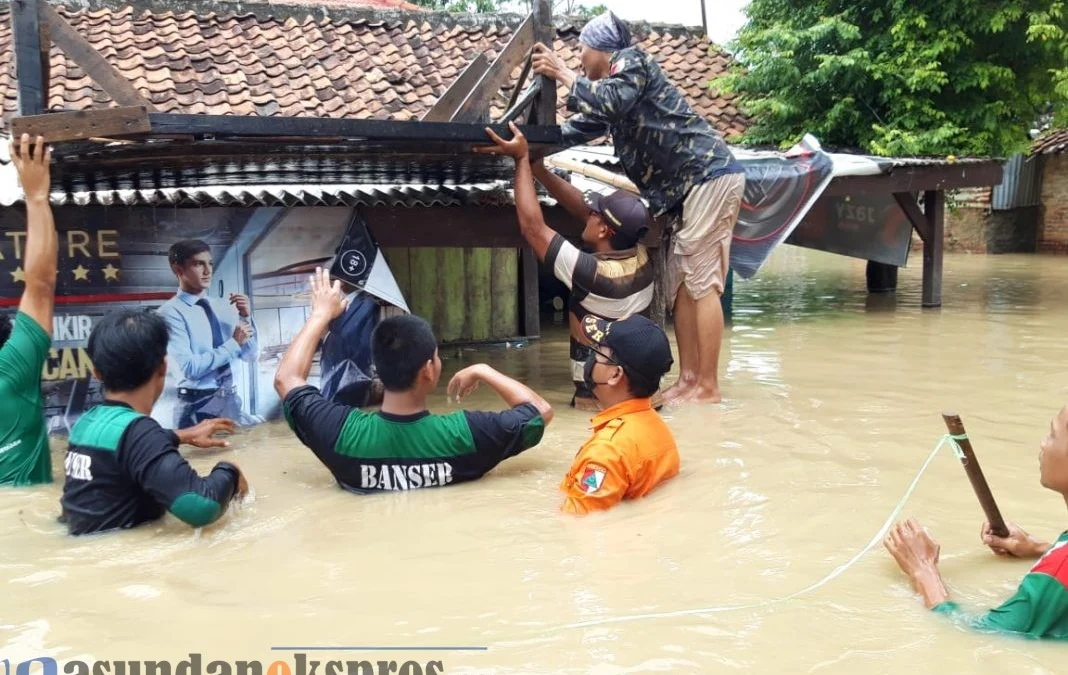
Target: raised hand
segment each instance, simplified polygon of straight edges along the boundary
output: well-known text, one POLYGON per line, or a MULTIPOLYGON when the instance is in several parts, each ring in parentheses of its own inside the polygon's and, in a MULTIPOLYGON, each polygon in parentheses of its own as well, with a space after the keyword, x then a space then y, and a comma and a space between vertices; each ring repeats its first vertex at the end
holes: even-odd
POLYGON ((513 134, 513 138, 507 141, 503 139, 490 128, 486 127, 486 132, 495 145, 475 147, 474 151, 481 154, 502 155, 511 157, 517 161, 521 161, 529 157, 529 148, 527 140, 514 122, 509 122, 509 127, 513 134))
POLYGON ((454 400, 458 403, 475 392, 478 388, 482 380, 483 364, 477 364, 463 369, 456 373, 450 381, 447 390, 447 395, 450 400, 454 400))
POLYGON ((320 267, 310 278, 312 315, 330 321, 339 316, 347 309, 348 302, 341 290, 341 280, 336 280, 331 284, 329 272, 320 267))
POLYGON ((19 176, 20 181, 27 198, 42 198, 47 200, 50 190, 50 172, 51 148, 46 146, 42 136, 37 136, 31 147, 30 140, 30 135, 23 133, 18 144, 12 139, 9 146, 11 157, 19 176))

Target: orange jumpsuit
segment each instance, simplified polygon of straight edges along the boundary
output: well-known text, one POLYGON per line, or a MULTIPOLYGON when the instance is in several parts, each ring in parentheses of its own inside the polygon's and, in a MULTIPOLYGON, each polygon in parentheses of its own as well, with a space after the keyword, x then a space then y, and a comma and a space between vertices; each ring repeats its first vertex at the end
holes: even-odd
POLYGON ((643 497, 661 483, 679 474, 680 460, 675 440, 669 428, 652 406, 649 398, 627 400, 605 410, 592 418, 594 434, 579 451, 561 487, 565 494, 563 512, 579 514, 608 509, 623 500, 643 497))

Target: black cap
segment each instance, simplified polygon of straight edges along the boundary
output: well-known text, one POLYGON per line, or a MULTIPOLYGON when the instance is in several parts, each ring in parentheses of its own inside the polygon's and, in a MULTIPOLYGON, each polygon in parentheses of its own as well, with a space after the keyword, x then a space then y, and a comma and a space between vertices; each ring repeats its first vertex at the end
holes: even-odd
POLYGON ((584 196, 585 204, 594 212, 602 216, 608 226, 630 241, 626 248, 634 246, 643 238, 650 228, 651 219, 648 209, 639 197, 625 190, 618 190, 606 196, 593 191, 586 192, 584 196))
POLYGON ((584 334, 594 343, 611 349, 613 358, 628 369, 647 381, 644 383, 658 388, 661 379, 671 368, 674 363, 668 338, 662 329, 650 320, 640 315, 634 315, 626 319, 617 321, 607 321, 588 314, 582 324, 584 334))

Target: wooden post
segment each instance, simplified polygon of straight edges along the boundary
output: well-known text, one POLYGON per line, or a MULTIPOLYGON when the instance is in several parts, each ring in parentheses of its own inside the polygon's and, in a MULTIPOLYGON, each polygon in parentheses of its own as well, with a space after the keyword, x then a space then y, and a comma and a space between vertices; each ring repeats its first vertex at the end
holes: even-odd
POLYGON ((1007 537, 1009 533, 975 455, 961 419, 955 412, 943 412, 942 416, 950 434, 954 436, 956 441, 964 455, 961 460, 973 488, 991 528, 992 533, 1000 537, 1007 537))
MULTIPOLYGON (((546 76, 539 76, 541 83, 541 87, 532 111, 532 122, 541 125, 556 125, 557 86, 556 82, 546 76)), ((552 0, 534 0, 533 14, 534 18, 534 42, 543 44, 552 50, 555 40, 555 30, 552 13, 552 0)))
POLYGON ((896 266, 872 261, 868 261, 866 271, 867 289, 868 293, 882 293, 895 291, 897 287, 898 269, 896 266))
POLYGON ((532 249, 528 246, 524 246, 521 250, 520 266, 520 310, 521 324, 520 328, 523 337, 532 338, 540 338, 540 319, 538 269, 538 261, 532 249))
POLYGON ((39 45, 41 65, 41 82, 42 104, 42 112, 48 112, 49 108, 50 74, 50 55, 52 43, 51 37, 50 22, 44 12, 38 12, 39 32, 39 45))
POLYGON ((653 296, 648 311, 648 318, 666 331, 667 319, 667 314, 669 310, 666 294, 666 247, 662 244, 654 249, 650 249, 649 253, 652 258, 654 274, 653 289, 653 296))
POLYGON ((21 116, 42 114, 47 108, 47 91, 42 64, 41 30, 39 12, 39 0, 14 0, 11 4, 11 27, 14 45, 18 102, 17 112, 21 116))
POLYGON ((929 237, 924 243, 923 279, 922 284, 922 306, 926 308, 941 307, 944 236, 944 209, 945 203, 943 191, 926 191, 924 198, 924 211, 929 237))

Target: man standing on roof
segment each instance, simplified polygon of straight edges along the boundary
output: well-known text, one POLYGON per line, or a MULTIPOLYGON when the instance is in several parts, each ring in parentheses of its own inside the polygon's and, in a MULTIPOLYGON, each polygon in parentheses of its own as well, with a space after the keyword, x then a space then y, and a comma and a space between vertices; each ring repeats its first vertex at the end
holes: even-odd
POLYGON ((665 402, 690 400, 713 403, 721 401, 718 379, 718 363, 724 323, 720 301, 729 264, 730 243, 744 192, 744 170, 709 122, 693 110, 679 90, 673 86, 652 57, 633 45, 628 27, 609 11, 588 22, 580 34, 583 77, 568 69, 563 60, 544 45, 535 45, 533 71, 556 80, 569 89, 567 108, 576 114, 562 126, 565 141, 577 144, 610 134, 625 172, 650 203, 655 216, 681 213, 681 223, 671 235, 666 284, 667 297, 674 300, 674 325, 679 348, 681 374, 679 380, 664 393, 665 402))
POLYGON ((619 320, 647 311, 652 299, 654 272, 648 251, 640 242, 650 228, 649 212, 637 196, 622 190, 606 195, 591 192, 584 194, 567 181, 548 170, 541 160, 531 164, 527 140, 512 122, 513 140, 505 141, 488 128, 487 132, 496 145, 475 149, 483 153, 508 155, 516 161, 515 200, 521 234, 540 261, 550 267, 556 277, 570 289, 570 322, 572 375, 576 389, 571 406, 586 410, 600 409, 598 401, 584 383, 583 366, 590 354, 589 341, 581 327, 584 318, 591 315, 600 319, 619 320), (569 213, 586 224, 581 237, 589 252, 582 251, 546 224, 535 191, 534 178, 538 179, 569 213))

